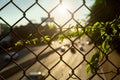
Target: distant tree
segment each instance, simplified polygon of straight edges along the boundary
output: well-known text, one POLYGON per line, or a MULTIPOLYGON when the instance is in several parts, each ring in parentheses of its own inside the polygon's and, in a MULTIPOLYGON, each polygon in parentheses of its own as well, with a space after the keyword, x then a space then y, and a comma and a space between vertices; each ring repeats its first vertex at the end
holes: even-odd
MULTIPOLYGON (((101 22, 105 23, 108 22, 115 20, 116 19, 116 20, 119 18, 120 14, 120 0, 96 0, 94 4, 91 8, 91 12, 89 16, 90 16, 90 17, 89 21, 88 21, 90 25, 93 25, 97 22, 101 22)), ((112 29, 110 24, 108 24, 105 26, 106 30, 105 28, 106 33, 111 34, 112 34, 113 29, 112 29)), ((93 33, 91 37, 95 42, 94 38, 95 40, 97 36, 100 36, 100 30, 96 30, 94 33, 94 35, 93 33)), ((98 39, 101 40, 97 42, 100 42, 98 44, 103 42, 104 41, 100 38, 98 39)), ((116 21, 116 24, 115 21, 114 22, 116 25, 117 23, 118 25, 119 21, 116 21)), ((116 30, 119 30, 118 26, 114 27, 118 29, 116 30)))
POLYGON ((0 24, 0 25, 3 31, 2 30, 2 35, 4 35, 10 31, 10 27, 8 27, 8 25, 1 23, 0 24))
POLYGON ((92 13, 91 11, 89 22, 90 24, 94 24, 96 22, 105 22, 114 20, 114 19, 119 17, 120 13, 120 0, 96 0, 94 4, 91 9, 92 13))
POLYGON ((102 58, 111 52, 113 51, 111 50, 117 50, 119 54, 120 52, 120 0, 96 0, 94 4, 91 8, 90 18, 88 22, 89 22, 89 26, 86 29, 86 33, 87 31, 89 35, 90 34, 92 40, 97 47, 99 47, 99 49, 97 49, 95 53, 94 52, 90 59, 90 64, 88 64, 87 68, 87 72, 90 72, 95 73, 95 71, 99 70, 99 63, 100 61, 98 60, 102 58))

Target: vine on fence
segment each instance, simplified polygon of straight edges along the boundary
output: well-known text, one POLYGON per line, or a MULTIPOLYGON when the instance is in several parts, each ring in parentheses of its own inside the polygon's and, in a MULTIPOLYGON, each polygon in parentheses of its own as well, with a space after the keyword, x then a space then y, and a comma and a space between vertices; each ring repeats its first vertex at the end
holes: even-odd
POLYGON ((92 35, 91 38, 93 41, 93 42, 97 47, 98 48, 94 54, 93 52, 93 55, 91 57, 87 66, 87 69, 86 69, 89 74, 90 72, 95 73, 98 69, 99 71, 99 67, 100 59, 103 59, 104 56, 106 59, 107 54, 111 52, 112 50, 117 49, 117 47, 120 47, 118 46, 116 47, 115 45, 119 45, 115 42, 120 42, 120 18, 119 18, 117 19, 116 19, 110 22, 104 22, 106 23, 100 22, 96 22, 93 26, 89 26, 86 28, 86 32, 90 33, 92 35), (99 39, 96 39, 97 38, 99 39))
MULTIPOLYGON (((120 36, 120 18, 118 19, 116 19, 110 22, 104 22, 106 23, 100 22, 96 22, 94 25, 85 27, 85 33, 82 29, 84 28, 81 28, 81 27, 77 25, 72 28, 68 28, 70 29, 64 31, 63 33, 58 35, 58 34, 55 33, 52 37, 51 37, 47 35, 44 36, 39 39, 37 38, 35 38, 31 40, 27 40, 26 39, 25 44, 30 44, 34 43, 32 44, 36 45, 38 41, 45 43, 49 43, 47 42, 51 41, 52 38, 54 38, 54 36, 57 36, 58 40, 62 41, 66 38, 79 37, 83 36, 87 33, 89 36, 90 34, 90 38, 92 41, 94 45, 95 43, 96 47, 96 52, 93 53, 89 60, 87 65, 86 70, 89 73, 95 73, 98 69, 99 71, 99 66, 100 60, 104 57, 115 48, 114 43, 115 45, 114 40, 115 38, 119 38, 120 36)), ((20 45, 25 45, 22 43, 24 42, 20 40, 14 44, 17 46, 20 45)), ((117 40, 120 41, 120 39, 117 40)))

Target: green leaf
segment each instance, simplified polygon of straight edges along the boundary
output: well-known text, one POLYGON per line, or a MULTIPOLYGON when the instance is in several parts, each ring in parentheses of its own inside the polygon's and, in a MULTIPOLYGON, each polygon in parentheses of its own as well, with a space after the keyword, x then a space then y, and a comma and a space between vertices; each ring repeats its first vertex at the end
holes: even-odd
POLYGON ((28 40, 24 43, 26 44, 30 44, 32 43, 28 40))
POLYGON ((100 51, 96 51, 92 56, 90 60, 90 62, 93 62, 97 59, 99 59, 99 55, 100 57, 99 52, 100 51))
POLYGON ((29 37, 33 36, 32 32, 30 35, 29 33, 29 37))
POLYGON ((16 42, 15 45, 16 46, 22 46, 23 45, 23 41, 20 40, 16 42))
POLYGON ((38 38, 33 38, 35 39, 32 39, 33 44, 36 45, 37 44, 38 38))
POLYGON ((49 29, 51 29, 55 28, 55 24, 54 23, 50 23, 49 25, 49 29))
POLYGON ((47 43, 48 42, 51 40, 49 36, 45 36, 40 38, 41 42, 47 43))
POLYGON ((44 37, 47 42, 50 41, 50 37, 48 36, 46 36, 44 37))
POLYGON ((89 74, 90 72, 94 73, 94 71, 97 67, 99 62, 100 53, 101 52, 97 51, 94 53, 93 54, 91 57, 90 62, 89 60, 90 64, 88 64, 86 69, 89 74))
POLYGON ((90 74, 91 72, 91 66, 88 64, 86 68, 87 73, 90 74))
POLYGON ((63 36, 65 35, 59 35, 58 39, 59 41, 63 41, 65 37, 63 36))

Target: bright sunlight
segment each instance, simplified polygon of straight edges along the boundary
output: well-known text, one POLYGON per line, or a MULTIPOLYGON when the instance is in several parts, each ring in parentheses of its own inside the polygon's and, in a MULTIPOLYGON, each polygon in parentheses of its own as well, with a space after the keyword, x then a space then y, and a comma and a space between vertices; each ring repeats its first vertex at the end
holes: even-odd
POLYGON ((65 5, 61 4, 60 6, 59 4, 58 11, 60 14, 65 15, 65 14, 67 11, 67 7, 65 5))
POLYGON ((54 17, 54 19, 56 22, 57 23, 60 25, 62 25, 66 22, 71 18, 71 14, 67 11, 68 7, 71 7, 66 5, 67 4, 61 4, 51 13, 51 17, 54 17))

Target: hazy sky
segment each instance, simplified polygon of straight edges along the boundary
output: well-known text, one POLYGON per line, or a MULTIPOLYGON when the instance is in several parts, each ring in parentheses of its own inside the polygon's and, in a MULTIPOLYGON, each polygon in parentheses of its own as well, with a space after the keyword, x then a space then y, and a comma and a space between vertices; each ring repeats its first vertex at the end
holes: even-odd
MULTIPOLYGON (((84 0, 62 0, 62 7, 60 7, 60 6, 56 8, 56 9, 51 12, 50 11, 58 4, 59 4, 60 0, 38 0, 38 3, 48 12, 50 12, 50 15, 52 17, 54 17, 54 19, 59 25, 63 25, 66 22, 71 18, 71 14, 69 12, 68 13, 66 9, 71 10, 69 11, 73 12, 82 5, 83 1, 84 0)), ((23 13, 13 5, 14 4, 10 2, 7 6, 2 9, 2 7, 10 1, 11 0, 0 0, 0 17, 4 19, 5 21, 11 25, 15 24, 20 18, 21 20, 15 25, 23 25, 28 23, 28 21, 24 18, 23 17, 23 13)), ((31 5, 35 3, 36 0, 13 0, 13 1, 21 10, 25 12, 25 17, 32 21, 33 22, 37 23, 41 23, 41 17, 48 17, 48 14, 40 7, 36 4, 28 10, 27 10, 31 5)), ((81 22, 81 19, 87 20, 86 17, 86 16, 89 12, 89 10, 85 7, 83 6, 82 8, 77 11, 74 15, 74 18, 79 21, 81 22)), ((94 0, 86 0, 86 4, 89 8, 94 2, 94 0)), ((72 20, 67 24, 74 24, 74 21, 72 20)), ((0 20, 0 22, 4 23, 4 21, 0 20)))

